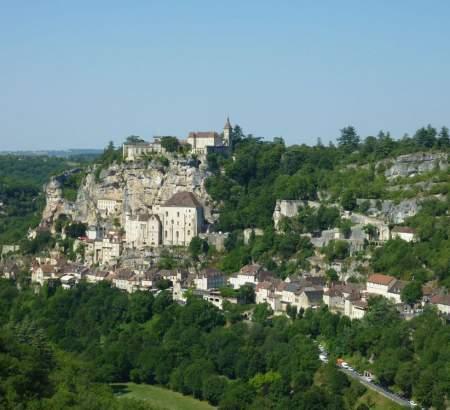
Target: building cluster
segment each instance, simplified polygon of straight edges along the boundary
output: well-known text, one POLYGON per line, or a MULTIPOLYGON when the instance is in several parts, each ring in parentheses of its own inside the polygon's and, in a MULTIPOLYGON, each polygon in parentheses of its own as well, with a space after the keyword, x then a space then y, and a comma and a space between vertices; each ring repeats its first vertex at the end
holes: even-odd
MULTIPOLYGON (((203 206, 192 192, 183 191, 176 193, 167 201, 161 205, 154 206, 137 214, 132 214, 126 210, 124 218, 124 229, 112 226, 108 229, 98 226, 89 226, 86 232, 86 237, 80 239, 80 243, 85 246, 85 260, 87 265, 97 265, 106 266, 117 265, 124 248, 142 250, 146 248, 156 248, 162 246, 188 246, 192 239, 201 233, 204 225, 204 217, 203 206)), ((117 202, 113 200, 102 200, 102 211, 112 213, 117 212, 117 202)))
MULTIPOLYGON (((311 232, 305 235, 309 237, 313 245, 319 249, 326 245, 330 242, 336 240, 344 241, 348 243, 351 254, 361 251, 368 242, 377 244, 381 244, 391 239, 399 238, 411 243, 417 239, 414 228, 404 226, 396 226, 392 227, 385 221, 379 218, 358 213, 345 211, 341 210, 341 218, 350 221, 352 225, 349 232, 344 232, 339 228, 334 228, 311 232)), ((320 202, 296 200, 277 200, 273 214, 274 228, 279 229, 280 223, 283 218, 291 218, 296 216, 301 208, 307 206, 311 208, 316 208, 320 207, 320 202)))
MULTIPOLYGON (((214 131, 204 131, 190 132, 188 136, 185 140, 179 140, 180 146, 188 146, 191 152, 198 155, 205 155, 214 152, 229 152, 232 145, 232 127, 228 117, 221 135, 214 131)), ((164 154, 166 151, 161 141, 165 137, 154 137, 153 142, 137 141, 123 143, 123 158, 128 161, 132 161, 137 160, 145 156, 155 154, 164 154)))
MULTIPOLYGON (((113 286, 130 293, 140 290, 157 292, 162 279, 170 282, 173 299, 181 303, 186 302, 186 295, 189 291, 222 309, 224 302, 239 303, 237 296, 224 296, 221 291, 225 286, 231 290, 238 290, 244 286, 254 288, 256 304, 266 303, 276 315, 283 314, 292 309, 299 311, 326 305, 332 312, 339 313, 353 319, 362 319, 367 311, 370 298, 376 296, 382 296, 392 302, 402 314, 407 309, 411 314, 411 307, 402 303, 401 292, 408 283, 388 275, 373 274, 368 277, 366 284, 342 282, 328 284, 323 276, 313 276, 305 273, 301 276, 293 275, 282 280, 273 273, 256 264, 250 264, 243 267, 236 273, 229 276, 214 268, 205 268, 197 272, 178 269, 164 269, 150 268, 146 270, 125 268, 106 270, 90 268, 80 264, 68 263, 63 258, 48 257, 44 258, 35 258, 31 267, 31 282, 41 285, 58 281, 67 289, 84 279, 88 283, 107 281, 113 286)), ((423 299, 414 307, 420 309, 427 304, 432 304, 444 315, 450 315, 450 296, 440 289, 434 289, 423 286, 423 299)), ((3 277, 14 278, 19 270, 16 264, 1 269, 3 277)))

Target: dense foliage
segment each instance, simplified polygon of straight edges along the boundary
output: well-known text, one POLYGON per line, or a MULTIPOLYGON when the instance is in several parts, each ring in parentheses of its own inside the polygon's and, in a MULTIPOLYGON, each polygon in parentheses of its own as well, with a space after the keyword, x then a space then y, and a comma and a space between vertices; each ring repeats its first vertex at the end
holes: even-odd
POLYGON ((0 340, 0 361, 11 365, 1 367, 0 389, 6 408, 12 408, 15 403, 40 402, 42 406, 51 403, 47 408, 58 408, 56 403, 69 403, 72 399, 82 408, 88 408, 87 400, 111 403, 110 391, 95 383, 124 382, 129 381, 164 385, 183 393, 207 400, 221 409, 312 409, 317 408, 352 409, 364 389, 358 389, 332 366, 320 366, 315 338, 320 338, 335 356, 354 357, 360 368, 372 370, 382 383, 413 394, 425 404, 441 409, 450 387, 448 368, 450 353, 448 343, 449 331, 431 310, 409 322, 401 321, 395 310, 381 300, 374 301, 365 320, 352 322, 325 310, 300 312, 293 321, 283 317, 270 319, 266 305, 259 305, 252 322, 246 322, 226 309, 224 313, 200 299, 190 298, 185 306, 175 305, 165 291, 154 297, 149 293, 126 294, 105 284, 80 286, 68 291, 44 288, 39 295, 27 290, 18 292, 10 282, 2 280, 0 284, 2 336, 0 340), (373 365, 360 357, 373 357, 373 365), (34 377, 39 377, 39 384, 34 383, 34 377))

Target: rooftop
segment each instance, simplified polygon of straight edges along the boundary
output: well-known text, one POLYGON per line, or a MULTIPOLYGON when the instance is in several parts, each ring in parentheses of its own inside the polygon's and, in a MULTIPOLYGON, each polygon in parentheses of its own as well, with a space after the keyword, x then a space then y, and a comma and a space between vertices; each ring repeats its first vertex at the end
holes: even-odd
POLYGON ((202 206, 195 196, 192 192, 183 191, 175 194, 163 205, 166 206, 181 207, 196 208, 201 208, 202 206))
POLYGON ((405 226, 395 226, 392 230, 392 232, 403 233, 407 233, 414 234, 415 232, 415 230, 413 228, 405 226))
POLYGON ((395 278, 391 276, 387 275, 379 274, 373 274, 369 276, 367 281, 369 284, 369 282, 381 285, 385 285, 386 286, 390 284, 391 282, 395 280, 395 278))
POLYGON ((188 138, 215 138, 219 137, 219 134, 217 132, 209 131, 207 132, 190 132, 188 138))
POLYGON ((448 294, 446 295, 436 295, 431 298, 431 302, 432 304, 436 304, 450 306, 450 295, 448 294))

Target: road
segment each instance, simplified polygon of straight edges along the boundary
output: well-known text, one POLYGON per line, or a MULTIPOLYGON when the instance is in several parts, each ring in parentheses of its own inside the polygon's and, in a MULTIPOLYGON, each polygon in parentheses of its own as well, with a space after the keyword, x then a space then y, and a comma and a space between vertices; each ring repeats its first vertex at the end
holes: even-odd
MULTIPOLYGON (((359 381, 362 384, 368 388, 382 395, 392 401, 404 407, 413 408, 419 408, 411 405, 409 401, 401 397, 387 389, 378 385, 373 383, 372 381, 368 381, 365 377, 353 370, 346 369, 340 366, 337 366, 339 370, 346 374, 347 376, 359 381)), ((323 346, 315 342, 317 344, 321 353, 319 356, 319 359, 327 361, 328 353, 323 346)))
POLYGON ((408 400, 406 400, 384 388, 371 382, 369 382, 362 376, 354 371, 352 371, 339 367, 339 370, 346 374, 348 376, 359 381, 361 383, 368 388, 382 395, 392 401, 400 405, 405 407, 412 408, 408 400))

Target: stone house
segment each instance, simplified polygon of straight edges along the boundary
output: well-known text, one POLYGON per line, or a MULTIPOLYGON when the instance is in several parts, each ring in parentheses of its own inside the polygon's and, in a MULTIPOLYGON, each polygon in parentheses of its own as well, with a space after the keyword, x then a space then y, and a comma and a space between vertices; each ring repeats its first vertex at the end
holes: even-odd
POLYGON ((274 276, 273 273, 263 270, 261 265, 255 264, 249 264, 242 267, 238 273, 236 273, 229 277, 229 282, 233 287, 234 289, 238 289, 242 286, 249 284, 255 286, 259 283, 264 281, 273 279, 274 276))
POLYGON ((108 279, 109 275, 110 275, 108 271, 94 270, 90 270, 86 275, 85 277, 87 282, 90 283, 97 283, 108 279))
POLYGON ((349 297, 345 301, 345 307, 344 314, 351 319, 361 319, 366 315, 368 305, 365 299, 349 297))
POLYGON ((415 231, 413 228, 405 226, 396 226, 391 230, 391 235, 392 239, 394 239, 398 238, 403 240, 407 242, 411 242, 415 241, 416 238, 415 231))
POLYGON ((392 276, 380 274, 373 274, 368 277, 366 288, 368 294, 372 294, 379 295, 383 296, 387 298, 390 286, 394 283, 396 279, 392 276))
POLYGON ((432 297, 430 303, 436 306, 439 312, 446 315, 450 315, 450 294, 445 294, 447 295, 436 295, 432 297))
POLYGON ((119 289, 127 291, 128 293, 132 293, 139 288, 139 282, 136 274, 132 271, 126 269, 122 269, 115 272, 115 273, 112 277, 112 282, 115 287, 119 289))

